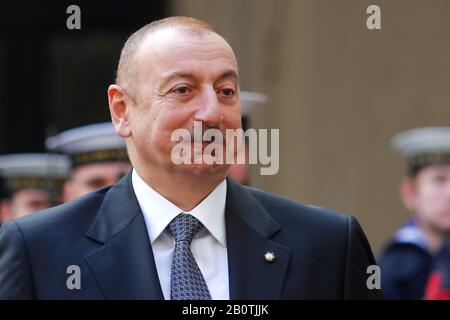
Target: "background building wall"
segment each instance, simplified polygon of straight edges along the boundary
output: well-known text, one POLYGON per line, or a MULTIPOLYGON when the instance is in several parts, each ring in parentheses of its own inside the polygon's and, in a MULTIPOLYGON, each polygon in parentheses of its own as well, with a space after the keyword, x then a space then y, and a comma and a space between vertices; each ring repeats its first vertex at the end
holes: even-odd
POLYGON ((355 216, 359 219, 376 251, 407 216, 399 196, 399 185, 406 168, 402 158, 390 150, 389 139, 396 133, 412 127, 450 124, 450 43, 449 39, 450 23, 450 2, 443 0, 424 1, 418 0, 375 1, 357 0, 336 1, 331 0, 171 0, 168 14, 193 16, 211 22, 229 41, 238 55, 242 89, 262 91, 268 94, 269 104, 252 117, 252 124, 258 128, 280 128, 280 170, 276 176, 260 176, 258 166, 252 169, 252 185, 304 202, 332 208, 355 216), (371 3, 381 6, 382 30, 371 31, 366 28, 366 9, 371 3))
POLYGON ((44 151, 44 140, 48 136, 70 128, 110 119, 106 92, 108 85, 114 81, 120 51, 125 41, 131 33, 152 20, 159 19, 167 15, 165 0, 140 1, 125 3, 120 0, 76 1, 81 13, 81 30, 68 30, 66 22, 70 15, 65 11, 74 2, 70 0, 51 1, 15 0, 3 0, 0 12, 0 153, 40 152, 44 151))

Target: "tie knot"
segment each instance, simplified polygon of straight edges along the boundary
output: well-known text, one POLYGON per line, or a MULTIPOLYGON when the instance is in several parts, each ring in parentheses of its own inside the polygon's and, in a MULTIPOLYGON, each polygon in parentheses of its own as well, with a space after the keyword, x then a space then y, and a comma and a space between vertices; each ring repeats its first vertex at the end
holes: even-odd
POLYGON ((203 226, 200 221, 190 214, 181 213, 171 221, 168 228, 174 237, 176 242, 183 241, 187 241, 189 244, 197 233, 203 226))

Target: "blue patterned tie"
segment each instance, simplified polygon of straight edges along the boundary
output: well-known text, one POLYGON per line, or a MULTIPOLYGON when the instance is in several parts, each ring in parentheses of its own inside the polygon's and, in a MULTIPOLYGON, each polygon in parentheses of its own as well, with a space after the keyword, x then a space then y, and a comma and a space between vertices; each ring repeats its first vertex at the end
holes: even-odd
POLYGON ((176 242, 171 269, 171 300, 211 300, 211 298, 207 285, 195 260, 190 249, 191 242, 195 235, 203 226, 200 221, 191 215, 182 213, 171 221, 168 228, 174 237, 176 242))

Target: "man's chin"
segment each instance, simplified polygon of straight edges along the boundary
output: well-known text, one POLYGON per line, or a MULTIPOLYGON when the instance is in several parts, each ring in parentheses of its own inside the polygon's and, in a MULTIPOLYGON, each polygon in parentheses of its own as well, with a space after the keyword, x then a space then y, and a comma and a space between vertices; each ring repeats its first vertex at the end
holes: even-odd
POLYGON ((205 176, 218 175, 223 174, 224 178, 226 177, 230 167, 230 165, 224 164, 218 164, 212 163, 214 164, 201 163, 203 164, 185 164, 177 166, 175 167, 179 167, 178 170, 180 170, 187 174, 190 174, 200 176, 205 176))

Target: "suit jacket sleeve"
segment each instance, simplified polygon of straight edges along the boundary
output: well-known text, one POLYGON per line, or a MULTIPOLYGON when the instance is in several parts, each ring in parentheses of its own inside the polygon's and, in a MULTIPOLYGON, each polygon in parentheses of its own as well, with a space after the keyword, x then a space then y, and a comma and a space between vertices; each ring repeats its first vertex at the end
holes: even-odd
POLYGON ((380 289, 369 289, 367 285, 367 279, 374 273, 367 273, 368 266, 372 265, 376 265, 376 263, 367 239, 357 220, 353 217, 348 217, 348 235, 345 265, 344 286, 343 299, 377 299, 381 298, 381 294, 380 289))
POLYGON ((9 221, 4 224, 0 230, 0 300, 11 299, 33 299, 34 297, 32 282, 32 277, 26 245, 21 230, 15 221, 9 221))

